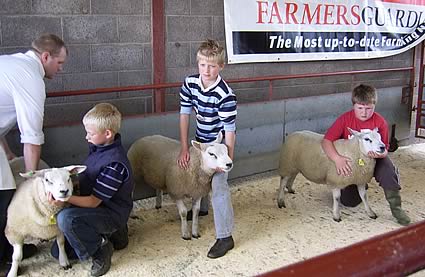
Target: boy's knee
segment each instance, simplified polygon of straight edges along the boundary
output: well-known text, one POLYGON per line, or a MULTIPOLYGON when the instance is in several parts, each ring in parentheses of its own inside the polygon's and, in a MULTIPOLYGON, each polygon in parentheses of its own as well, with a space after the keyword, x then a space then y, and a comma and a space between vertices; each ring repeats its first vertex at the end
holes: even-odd
POLYGON ((65 209, 61 211, 56 215, 56 220, 58 227, 61 231, 66 232, 69 228, 72 221, 67 212, 67 209, 65 209))

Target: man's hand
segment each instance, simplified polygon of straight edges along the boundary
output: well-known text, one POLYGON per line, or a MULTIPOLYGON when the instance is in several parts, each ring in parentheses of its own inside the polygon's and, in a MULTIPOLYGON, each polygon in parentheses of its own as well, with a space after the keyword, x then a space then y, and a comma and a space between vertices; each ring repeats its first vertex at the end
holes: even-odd
POLYGON ((58 207, 64 207, 65 205, 67 203, 59 200, 56 200, 53 196, 51 192, 48 192, 48 200, 49 204, 54 205, 58 207))
POLYGON ((187 150, 181 149, 177 162, 180 168, 187 170, 189 167, 190 156, 190 152, 187 150))
POLYGON ((349 176, 351 176, 352 172, 351 163, 351 159, 347 157, 341 156, 340 156, 333 162, 335 162, 336 170, 338 175, 349 176))

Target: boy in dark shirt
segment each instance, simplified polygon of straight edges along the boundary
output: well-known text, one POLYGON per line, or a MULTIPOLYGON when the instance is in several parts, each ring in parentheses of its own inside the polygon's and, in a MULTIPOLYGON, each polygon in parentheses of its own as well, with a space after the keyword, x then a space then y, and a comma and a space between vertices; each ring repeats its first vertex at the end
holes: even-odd
MULTIPOLYGON (((57 215, 57 222, 60 229, 64 234, 71 248, 67 247, 67 252, 72 258, 72 248, 80 260, 92 259, 91 276, 100 276, 106 273, 110 268, 113 249, 122 249, 128 245, 127 222, 133 205, 132 198, 133 184, 131 167, 124 149, 121 144, 121 138, 118 132, 121 124, 121 114, 113 105, 106 103, 99 103, 83 117, 83 123, 87 133, 86 138, 89 143, 90 152, 84 163, 88 168, 79 176, 79 183, 80 195, 71 197, 68 201, 72 206, 64 209, 57 215)), ((52 255, 57 257, 57 249, 52 249, 52 255)))

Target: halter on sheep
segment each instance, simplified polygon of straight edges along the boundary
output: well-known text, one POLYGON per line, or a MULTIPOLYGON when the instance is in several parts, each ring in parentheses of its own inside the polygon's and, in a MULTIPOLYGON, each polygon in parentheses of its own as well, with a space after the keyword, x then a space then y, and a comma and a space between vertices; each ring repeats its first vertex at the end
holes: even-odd
POLYGON ((378 216, 370 209, 368 202, 365 187, 373 176, 375 164, 375 159, 368 156, 367 153, 371 151, 378 153, 383 153, 386 149, 376 128, 373 130, 364 130, 360 132, 348 129, 353 136, 349 141, 341 139, 334 142, 335 148, 340 155, 351 158, 352 164, 352 172, 351 176, 343 176, 337 174, 335 165, 325 154, 321 146, 323 135, 308 131, 295 132, 288 136, 281 150, 279 173, 281 177, 280 182, 280 187, 277 201, 279 208, 285 207, 284 199, 285 187, 290 193, 294 193, 292 186, 295 178, 300 171, 305 178, 313 182, 321 184, 327 184, 332 187, 333 199, 333 219, 338 222, 340 221, 340 210, 339 206, 341 189, 351 184, 357 184, 358 191, 369 217, 374 219, 378 216))
POLYGON ((29 237, 49 240, 56 236, 59 249, 59 263, 65 269, 70 268, 70 264, 66 255, 64 245, 64 236, 57 226, 54 217, 61 208, 55 205, 50 204, 48 200, 48 193, 49 191, 56 200, 67 201, 72 194, 73 190, 73 186, 70 175, 80 173, 86 169, 86 166, 66 166, 68 167, 45 169, 33 172, 22 174, 20 175, 28 179, 17 186, 17 189, 8 208, 8 218, 5 233, 8 240, 13 247, 12 266, 7 277, 12 277, 17 276, 18 267, 22 257, 22 248, 25 238, 29 237))

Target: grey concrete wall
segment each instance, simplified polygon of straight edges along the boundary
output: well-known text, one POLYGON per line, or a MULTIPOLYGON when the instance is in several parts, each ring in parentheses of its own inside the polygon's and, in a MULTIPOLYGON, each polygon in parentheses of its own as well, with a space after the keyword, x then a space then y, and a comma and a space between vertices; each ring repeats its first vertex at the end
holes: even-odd
MULTIPOLYGON (((43 32, 52 32, 62 37, 69 47, 70 55, 63 72, 53 80, 46 81, 48 92, 71 90, 151 84, 152 80, 152 50, 151 43, 152 29, 151 0, 70 0, 66 1, 58 0, 0 0, 0 54, 10 53, 26 50, 33 39, 43 32)), ((223 0, 165 0, 165 41, 166 82, 182 82, 186 75, 197 72, 196 59, 196 50, 200 42, 207 38, 214 38, 225 44, 223 0)), ((279 75, 356 70, 412 66, 412 50, 398 55, 380 59, 356 60, 267 63, 257 63, 226 66, 223 72, 224 79, 232 79, 270 75, 279 75)), ((410 78, 409 73, 394 73, 368 74, 353 76, 340 76, 305 79, 297 79, 274 82, 274 99, 293 97, 321 95, 325 93, 344 93, 360 82, 366 82, 380 88, 407 86, 410 78)), ((108 101, 118 105, 124 114, 147 114, 152 112, 152 100, 150 92, 128 92, 91 96, 47 98, 46 115, 46 125, 80 121, 81 117, 95 102, 108 101)), ((232 84, 240 103, 245 103, 264 100, 267 94, 268 82, 232 84)), ((167 110, 172 111, 178 108, 178 89, 167 89, 167 110)))

